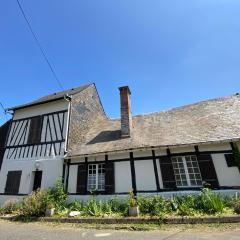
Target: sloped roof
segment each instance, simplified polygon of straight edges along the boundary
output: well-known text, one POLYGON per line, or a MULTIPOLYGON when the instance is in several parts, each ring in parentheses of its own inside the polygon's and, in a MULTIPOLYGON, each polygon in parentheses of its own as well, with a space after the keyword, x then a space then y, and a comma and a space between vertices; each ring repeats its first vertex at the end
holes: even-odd
POLYGON ((240 95, 225 97, 201 102, 161 112, 143 115, 133 116, 133 129, 131 138, 120 139, 120 120, 104 119, 98 122, 88 130, 83 142, 80 141, 70 146, 68 154, 69 157, 111 152, 138 148, 151 147, 166 147, 180 145, 185 145, 198 144, 208 142, 215 142, 240 139, 240 95))
POLYGON ((58 100, 63 98, 67 95, 72 95, 78 93, 82 91, 91 85, 92 84, 88 84, 79 87, 73 88, 59 92, 47 95, 29 103, 24 104, 9 108, 8 110, 15 110, 31 106, 36 105, 37 105, 53 101, 58 100))

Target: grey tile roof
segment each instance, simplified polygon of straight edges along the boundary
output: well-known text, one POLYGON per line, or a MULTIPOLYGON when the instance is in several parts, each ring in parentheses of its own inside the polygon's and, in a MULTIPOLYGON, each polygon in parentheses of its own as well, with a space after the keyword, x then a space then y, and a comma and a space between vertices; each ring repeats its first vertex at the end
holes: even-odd
POLYGON ((120 120, 101 119, 92 126, 85 135, 84 139, 78 141, 71 145, 69 149, 68 156, 77 156, 111 152, 138 148, 151 147, 163 147, 181 145, 185 145, 198 144, 208 142, 215 142, 238 139, 240 138, 240 95, 226 97, 205 101, 161 112, 143 115, 133 116, 133 130, 131 138, 123 139, 120 138, 120 120))
POLYGON ((56 100, 63 98, 64 98, 65 95, 72 95, 78 93, 82 91, 91 85, 93 84, 88 84, 79 87, 73 88, 59 92, 47 95, 29 103, 24 104, 9 108, 8 110, 15 110, 27 107, 34 105, 36 105, 40 104, 45 103, 56 100))

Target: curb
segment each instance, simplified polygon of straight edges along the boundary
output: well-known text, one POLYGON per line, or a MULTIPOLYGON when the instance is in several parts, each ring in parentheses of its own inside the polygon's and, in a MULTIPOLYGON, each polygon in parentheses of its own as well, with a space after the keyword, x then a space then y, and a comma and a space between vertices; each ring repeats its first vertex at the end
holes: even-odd
MULTIPOLYGON (((240 223, 240 216, 228 216, 224 217, 198 217, 194 218, 194 217, 171 218, 167 219, 151 218, 62 218, 46 217, 34 218, 30 218, 30 220, 45 222, 49 222, 70 223, 77 223, 100 224, 149 224, 153 223, 158 224, 193 224, 216 223, 240 223)), ((0 219, 5 220, 14 221, 18 221, 17 217, 15 216, 2 216, 0 219)))

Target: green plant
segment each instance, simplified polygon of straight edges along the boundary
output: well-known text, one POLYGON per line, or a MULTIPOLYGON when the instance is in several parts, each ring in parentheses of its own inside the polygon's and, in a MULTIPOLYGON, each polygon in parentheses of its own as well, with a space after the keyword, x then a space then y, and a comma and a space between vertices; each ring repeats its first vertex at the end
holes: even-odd
POLYGON ((58 180, 55 185, 54 187, 50 188, 47 192, 47 199, 48 203, 53 203, 56 208, 57 211, 60 210, 65 207, 67 198, 67 195, 64 190, 64 187, 61 180, 58 180))
POLYGON ((21 211, 22 215, 26 216, 37 217, 44 216, 47 206, 49 203, 48 195, 48 191, 44 190, 37 190, 30 195, 23 199, 23 201, 21 207, 21 211))
POLYGON ((192 216, 196 214, 197 213, 197 209, 195 207, 195 197, 191 195, 186 195, 188 196, 176 196, 171 199, 171 206, 173 211, 176 211, 177 215, 184 216, 192 216))
POLYGON ((127 215, 128 211, 128 205, 126 200, 120 200, 116 197, 108 201, 108 203, 111 207, 111 211, 116 214, 123 215, 127 215))
POLYGON ((129 206, 132 207, 136 207, 138 204, 137 200, 132 190, 129 194, 129 206))
POLYGON ((209 189, 203 189, 199 196, 196 199, 196 208, 200 210, 202 212, 208 214, 212 214, 221 213, 223 212, 225 207, 226 207, 226 204, 222 197, 218 194, 209 189))
POLYGON ((155 196, 151 197, 142 197, 138 198, 138 202, 141 214, 146 214, 152 216, 161 216, 171 211, 170 209, 169 202, 165 200, 166 199, 161 196, 155 196))
POLYGON ((103 215, 103 206, 102 201, 97 201, 95 196, 91 196, 91 197, 86 203, 84 206, 83 210, 83 214, 87 216, 93 216, 98 217, 103 215))
POLYGON ((69 211, 82 211, 84 207, 84 203, 76 200, 75 201, 69 204, 68 207, 69 211))
POLYGON ((233 207, 234 211, 236 214, 240 214, 240 198, 238 198, 234 200, 233 203, 233 207))
POLYGON ((19 200, 13 199, 9 199, 11 200, 8 200, 5 202, 0 210, 0 214, 7 214, 18 213, 20 209, 20 205, 18 201, 19 200))

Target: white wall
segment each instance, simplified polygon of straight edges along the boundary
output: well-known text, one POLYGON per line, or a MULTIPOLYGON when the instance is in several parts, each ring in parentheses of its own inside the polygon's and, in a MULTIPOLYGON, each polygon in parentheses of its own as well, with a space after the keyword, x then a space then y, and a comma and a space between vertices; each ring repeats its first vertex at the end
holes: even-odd
POLYGON ((59 100, 47 103, 34 106, 28 107, 21 109, 15 111, 14 115, 13 120, 35 116, 44 114, 49 113, 65 110, 67 110, 69 102, 64 99, 60 99, 62 100, 59 100))
POLYGON ((153 164, 153 160, 151 159, 147 160, 136 161, 134 162, 135 166, 136 179, 136 183, 137 191, 144 191, 157 190, 156 186, 156 182, 153 164))
POLYGON ((115 191, 116 193, 129 192, 132 190, 132 181, 131 174, 130 161, 125 162, 125 161, 123 162, 116 162, 114 163, 115 177, 115 191))
POLYGON ((220 186, 240 186, 240 173, 238 168, 236 167, 228 167, 226 161, 224 154, 212 154, 212 157, 215 168, 219 183, 220 186))
POLYGON ((70 165, 69 170, 69 175, 68 188, 67 192, 72 193, 76 193, 77 182, 78 166, 79 165, 70 165))
POLYGON ((22 172, 21 180, 19 190, 19 194, 29 194, 32 190, 32 175, 35 170, 36 172, 36 163, 38 163, 40 172, 41 171, 43 171, 42 180, 42 189, 46 189, 53 186, 56 182, 56 181, 62 177, 63 159, 59 158, 54 158, 56 159, 51 159, 45 160, 47 159, 29 160, 9 160, 3 164, 0 174, 0 193, 4 193, 5 186, 7 177, 8 171, 16 171, 21 170, 22 172))
POLYGON ((231 150, 231 146, 230 143, 223 143, 219 144, 203 144, 199 145, 199 151, 220 151, 231 150))

